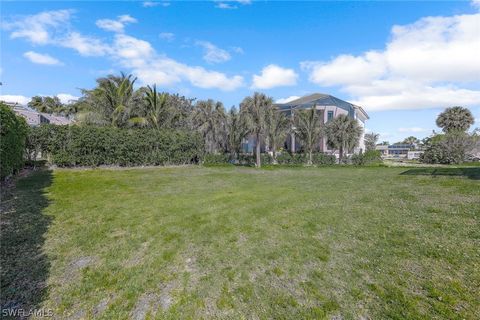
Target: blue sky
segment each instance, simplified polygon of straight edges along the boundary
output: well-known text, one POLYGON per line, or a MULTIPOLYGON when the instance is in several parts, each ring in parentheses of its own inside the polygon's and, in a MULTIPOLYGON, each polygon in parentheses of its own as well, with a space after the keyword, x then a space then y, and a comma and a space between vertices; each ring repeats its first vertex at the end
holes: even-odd
POLYGON ((280 101, 314 92, 328 93, 363 106, 371 116, 366 129, 382 134, 381 139, 394 142, 410 135, 425 137, 435 128, 435 117, 443 108, 454 105, 468 106, 477 120, 475 126, 480 126, 480 1, 403 2, 357 1, 318 2, 242 1, 154 2, 73 2, 2 2, 1 55, 1 99, 23 101, 34 95, 58 95, 64 99, 80 95, 80 88, 92 88, 95 84, 95 78, 122 71, 136 74, 139 84, 156 84, 163 90, 201 99, 210 98, 222 101, 228 109, 256 90, 262 91, 280 101))

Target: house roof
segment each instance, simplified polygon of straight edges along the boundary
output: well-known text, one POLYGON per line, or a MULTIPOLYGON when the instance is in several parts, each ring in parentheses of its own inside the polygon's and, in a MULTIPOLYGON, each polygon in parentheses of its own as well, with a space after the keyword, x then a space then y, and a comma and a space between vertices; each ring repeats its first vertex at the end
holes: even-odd
POLYGON ((29 125, 38 125, 42 123, 46 122, 59 125, 66 125, 70 124, 74 121, 66 117, 49 114, 45 113, 41 113, 27 106, 23 106, 16 104, 13 108, 13 110, 16 114, 24 117, 29 125))
POLYGON ((307 95, 286 103, 280 104, 276 104, 277 107, 281 109, 285 109, 308 108, 314 105, 319 106, 335 106, 343 109, 350 112, 352 110, 358 110, 368 119, 370 119, 368 115, 362 107, 353 104, 328 94, 318 93, 312 93, 314 94, 307 95))

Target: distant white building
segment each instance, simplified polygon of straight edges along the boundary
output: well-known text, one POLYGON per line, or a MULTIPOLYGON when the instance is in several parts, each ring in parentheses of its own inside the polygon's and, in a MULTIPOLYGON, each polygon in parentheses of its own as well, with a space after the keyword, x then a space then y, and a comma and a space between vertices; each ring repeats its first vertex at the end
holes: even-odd
MULTIPOLYGON (((285 113, 289 117, 293 117, 295 110, 304 109, 311 109, 314 105, 323 123, 324 124, 342 114, 348 116, 353 119, 356 119, 363 130, 362 134, 360 138, 358 147, 353 150, 354 154, 365 150, 364 135, 365 122, 370 118, 362 107, 356 105, 327 94, 316 93, 308 95, 286 103, 278 104, 274 105, 279 111, 285 113)), ((285 141, 284 148, 292 152, 298 152, 302 145, 293 132, 285 141)), ((326 137, 322 137, 319 142, 318 151, 333 154, 339 154, 335 150, 331 150, 328 146, 326 137)), ((253 136, 250 136, 242 148, 247 152, 252 152, 255 145, 255 140, 253 136)))
POLYGON ((423 154, 424 150, 418 150, 414 144, 394 144, 392 145, 377 145, 376 148, 377 151, 380 151, 382 158, 391 159, 404 159, 415 160, 420 158, 421 154, 423 154))

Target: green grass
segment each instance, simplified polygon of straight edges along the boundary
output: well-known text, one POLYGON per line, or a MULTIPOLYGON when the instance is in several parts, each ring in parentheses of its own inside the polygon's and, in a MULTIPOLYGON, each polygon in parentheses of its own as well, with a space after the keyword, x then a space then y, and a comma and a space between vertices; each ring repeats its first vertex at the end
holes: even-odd
POLYGON ((263 169, 235 167, 179 167, 123 170, 62 170, 37 172, 19 181, 15 190, 2 204, 2 306, 49 308, 59 317, 114 319, 179 319, 217 318, 246 319, 317 319, 339 317, 348 319, 480 319, 480 184, 478 168, 440 170, 401 168, 356 168, 342 167, 263 169))

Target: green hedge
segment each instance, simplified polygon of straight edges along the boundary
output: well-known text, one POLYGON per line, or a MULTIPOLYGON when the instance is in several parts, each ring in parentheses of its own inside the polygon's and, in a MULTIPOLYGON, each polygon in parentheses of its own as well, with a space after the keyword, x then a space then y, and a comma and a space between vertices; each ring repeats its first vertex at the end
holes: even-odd
POLYGON ((16 115, 9 107, 2 103, 0 103, 0 177, 2 180, 6 177, 14 173, 23 167, 24 163, 24 154, 25 146, 28 130, 28 126, 25 120, 21 117, 16 115))
POLYGON ((107 165, 130 166, 153 165, 172 165, 198 163, 202 157, 203 141, 199 135, 195 133, 176 130, 160 131, 153 129, 123 129, 110 127, 41 125, 33 129, 31 136, 34 145, 28 146, 32 150, 40 150, 43 156, 49 163, 64 167, 75 166, 90 166, 107 165))
POLYGON ((221 165, 231 163, 231 158, 229 154, 206 154, 203 159, 203 164, 208 165, 221 165))
POLYGON ((377 150, 369 150, 364 153, 354 154, 349 158, 350 162, 354 165, 364 165, 381 164, 383 161, 381 157, 381 152, 377 150))
MULTIPOLYGON (((277 156, 277 160, 279 164, 287 164, 291 165, 306 164, 307 162, 307 155, 303 153, 299 153, 291 154, 287 153, 283 153, 277 156)), ((330 155, 322 153, 314 153, 312 157, 312 161, 313 165, 332 165, 336 163, 336 158, 334 155, 330 155)))
MULTIPOLYGON (((240 154, 235 162, 230 154, 209 154, 209 155, 205 155, 203 163, 207 165, 215 165, 231 163, 237 163, 241 165, 254 166, 256 161, 256 154, 240 154)), ((279 165, 302 165, 307 163, 306 155, 302 153, 290 154, 286 152, 277 155, 277 161, 279 165)), ((331 165, 336 163, 336 159, 335 156, 321 153, 313 154, 313 165, 331 165)), ((261 161, 262 165, 269 165, 273 163, 272 158, 270 155, 263 153, 261 156, 261 161)))

